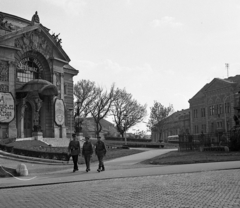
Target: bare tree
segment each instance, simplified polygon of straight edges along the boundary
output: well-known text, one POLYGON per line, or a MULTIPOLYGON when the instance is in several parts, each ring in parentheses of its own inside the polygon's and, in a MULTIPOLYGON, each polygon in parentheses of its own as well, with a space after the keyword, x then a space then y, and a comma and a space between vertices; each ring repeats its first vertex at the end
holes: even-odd
POLYGON ((107 116, 114 100, 115 100, 116 96, 114 88, 115 88, 114 83, 111 87, 109 92, 105 91, 102 88, 98 88, 98 92, 96 97, 93 103, 93 107, 91 110, 91 114, 95 122, 96 128, 96 136, 99 136, 99 134, 102 130, 102 126, 100 122, 101 120, 107 116))
POLYGON ((74 84, 74 89, 73 93, 77 100, 75 103, 75 110, 76 114, 74 115, 78 115, 83 118, 86 118, 93 108, 94 104, 94 100, 95 101, 97 97, 100 89, 95 86, 95 82, 92 82, 88 80, 81 80, 74 84), (79 102, 79 106, 77 106, 77 102, 79 102))
POLYGON ((139 104, 136 100, 133 99, 131 94, 126 92, 126 90, 117 89, 116 92, 117 98, 114 100, 112 109, 111 110, 114 120, 117 129, 123 138, 124 134, 127 130, 143 120, 147 113, 146 106, 147 108, 146 104, 144 105, 139 104))

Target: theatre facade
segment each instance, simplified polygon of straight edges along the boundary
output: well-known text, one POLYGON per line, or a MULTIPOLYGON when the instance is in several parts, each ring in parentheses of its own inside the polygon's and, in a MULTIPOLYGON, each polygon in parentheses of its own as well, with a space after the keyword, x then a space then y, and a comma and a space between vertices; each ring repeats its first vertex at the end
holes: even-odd
POLYGON ((0 140, 8 138, 64 138, 71 133, 71 125, 73 105, 73 76, 77 75, 78 71, 69 65, 70 59, 61 46, 61 40, 58 35, 50 34, 50 30, 41 24, 37 12, 33 15, 31 20, 27 20, 16 16, 0 12, 0 140))

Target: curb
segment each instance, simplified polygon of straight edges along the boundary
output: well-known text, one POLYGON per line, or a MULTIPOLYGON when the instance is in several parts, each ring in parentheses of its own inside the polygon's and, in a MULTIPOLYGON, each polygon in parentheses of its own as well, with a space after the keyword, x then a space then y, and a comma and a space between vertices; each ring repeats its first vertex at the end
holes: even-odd
POLYGON ((59 165, 64 164, 64 165, 68 163, 68 161, 64 161, 48 159, 40 158, 36 158, 25 156, 13 154, 6 152, 0 150, 0 157, 2 158, 11 159, 15 159, 19 161, 27 162, 31 162, 41 164, 42 164, 59 165))

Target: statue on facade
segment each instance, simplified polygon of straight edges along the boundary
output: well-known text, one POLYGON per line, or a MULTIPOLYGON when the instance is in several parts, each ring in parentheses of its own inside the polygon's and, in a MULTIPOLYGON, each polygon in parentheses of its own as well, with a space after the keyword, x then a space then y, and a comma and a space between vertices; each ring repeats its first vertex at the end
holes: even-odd
POLYGON ((36 106, 36 112, 39 112, 42 106, 42 100, 40 98, 36 98, 35 100, 36 106))
POLYGON ((32 20, 31 21, 33 26, 36 22, 37 23, 39 24, 40 23, 40 19, 38 15, 37 10, 33 16, 32 15, 32 20))

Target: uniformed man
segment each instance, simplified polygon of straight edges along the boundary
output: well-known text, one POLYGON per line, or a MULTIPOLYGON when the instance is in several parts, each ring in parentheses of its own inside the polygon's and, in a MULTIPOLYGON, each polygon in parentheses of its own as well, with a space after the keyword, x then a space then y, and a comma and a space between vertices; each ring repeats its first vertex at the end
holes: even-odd
POLYGON ((73 172, 77 171, 78 169, 78 157, 80 154, 80 144, 76 137, 76 134, 72 134, 72 136, 73 140, 71 141, 70 142, 68 147, 68 151, 70 155, 71 156, 72 156, 74 166, 73 168, 73 172))
POLYGON ((86 172, 90 171, 90 160, 92 156, 93 152, 93 149, 91 141, 89 141, 89 137, 87 135, 85 138, 85 142, 84 142, 82 150, 82 154, 85 160, 86 168, 86 172))
POLYGON ((97 142, 95 148, 95 152, 98 158, 99 164, 97 171, 99 172, 101 171, 105 171, 104 163, 103 162, 103 158, 106 154, 106 148, 104 142, 100 140, 101 138, 99 135, 97 138, 97 142))

